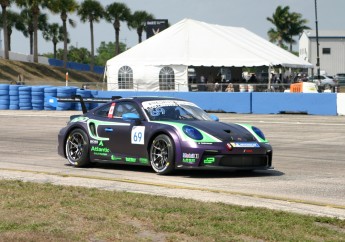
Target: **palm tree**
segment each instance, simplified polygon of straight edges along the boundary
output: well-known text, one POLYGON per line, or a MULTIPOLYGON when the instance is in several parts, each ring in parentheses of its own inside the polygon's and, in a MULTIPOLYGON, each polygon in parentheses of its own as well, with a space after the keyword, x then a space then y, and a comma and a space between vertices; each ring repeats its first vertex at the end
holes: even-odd
POLYGON ((58 58, 57 57, 57 51, 56 46, 57 48, 57 43, 64 40, 63 29, 61 25, 60 27, 57 23, 53 23, 53 24, 48 25, 46 30, 44 31, 43 32, 43 38, 47 41, 52 41, 53 45, 54 53, 54 59, 58 58))
POLYGON ((154 17, 153 15, 148 13, 145 11, 135 11, 133 15, 131 17, 130 26, 131 28, 135 28, 137 30, 138 38, 138 42, 141 43, 142 41, 142 34, 144 30, 145 32, 146 21, 154 19, 154 17))
POLYGON ((266 19, 274 25, 275 25, 275 28, 271 28, 268 32, 268 35, 271 42, 278 42, 278 46, 281 47, 283 46, 283 41, 289 42, 290 41, 290 37, 288 34, 288 29, 287 20, 289 16, 289 6, 284 7, 280 6, 278 6, 275 11, 275 12, 272 16, 272 18, 268 17, 266 19))
MULTIPOLYGON (((67 42, 68 37, 67 30, 67 24, 68 14, 76 12, 79 6, 76 0, 48 0, 47 5, 48 7, 53 13, 60 14, 63 23, 64 43, 64 56, 63 54, 64 68, 68 67, 67 66, 67 42)), ((72 22, 71 20, 69 21, 72 26, 74 26, 73 20, 72 22)))
POLYGON ((7 26, 7 7, 11 7, 10 6, 12 2, 13 4, 14 0, 0 0, 0 4, 2 9, 2 24, 4 32, 4 57, 5 59, 9 59, 8 39, 7 26))
POLYGON ((122 3, 112 3, 106 7, 106 20, 111 23, 112 23, 115 31, 115 44, 116 46, 115 51, 115 55, 119 54, 120 52, 119 34, 120 30, 120 21, 124 21, 128 23, 130 19, 131 13, 130 9, 128 8, 126 4, 122 3))
MULTIPOLYGON (((21 33, 22 31, 25 37, 29 37, 30 41, 30 54, 33 55, 34 43, 34 34, 33 17, 32 12, 28 9, 23 9, 20 15, 23 23, 23 28, 20 29, 21 33)), ((39 14, 38 19, 38 30, 45 31, 45 30, 47 27, 47 15, 45 14, 39 14)))
MULTIPOLYGON (((6 29, 7 37, 7 46, 6 46, 8 51, 11 51, 11 39, 12 31, 13 27, 19 30, 24 27, 23 26, 23 25, 19 14, 9 10, 8 9, 6 13, 7 15, 7 25, 6 29)), ((3 15, 1 13, 0 16, 0 24, 2 24, 3 15)))
POLYGON ((94 38, 93 23, 95 22, 99 22, 100 20, 104 15, 104 10, 102 6, 98 1, 94 0, 84 0, 86 1, 82 2, 78 11, 78 15, 81 17, 81 21, 84 22, 89 21, 90 25, 91 41, 91 57, 90 70, 93 71, 94 69, 94 62, 95 64, 94 55, 94 38))
POLYGON ((293 38, 295 36, 302 34, 304 30, 309 29, 311 28, 305 25, 308 21, 306 19, 302 19, 302 15, 298 13, 294 12, 289 15, 288 22, 289 29, 288 30, 288 34, 290 37, 290 52, 292 52, 292 44, 296 42, 293 38))
POLYGON ((34 45, 33 58, 35 63, 39 62, 38 61, 38 24, 40 12, 40 7, 45 7, 45 4, 46 0, 16 0, 16 2, 19 7, 23 7, 29 9, 32 15, 33 22, 34 38, 34 45))

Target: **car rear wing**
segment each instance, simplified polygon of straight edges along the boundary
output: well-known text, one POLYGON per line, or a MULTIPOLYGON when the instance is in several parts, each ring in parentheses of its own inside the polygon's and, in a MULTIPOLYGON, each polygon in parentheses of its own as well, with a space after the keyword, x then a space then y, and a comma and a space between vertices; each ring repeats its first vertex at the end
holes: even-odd
POLYGON ((85 103, 107 103, 117 99, 123 98, 120 96, 113 96, 110 98, 85 98, 80 95, 73 95, 70 97, 50 97, 48 98, 48 102, 51 106, 56 107, 58 106, 58 102, 65 102, 80 103, 82 108, 83 114, 87 112, 88 111, 86 107, 85 103))

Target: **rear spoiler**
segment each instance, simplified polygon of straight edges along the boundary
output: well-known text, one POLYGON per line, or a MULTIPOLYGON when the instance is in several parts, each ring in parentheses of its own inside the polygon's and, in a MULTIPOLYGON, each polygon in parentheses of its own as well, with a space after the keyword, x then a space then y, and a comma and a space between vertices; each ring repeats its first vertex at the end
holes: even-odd
POLYGON ((48 102, 51 106, 56 107, 58 106, 58 102, 74 102, 72 103, 79 102, 81 105, 81 109, 82 107, 83 114, 87 112, 88 111, 86 107, 85 103, 107 103, 114 100, 122 98, 121 96, 113 96, 110 98, 84 98, 80 95, 73 95, 70 97, 50 97, 48 98, 48 102))

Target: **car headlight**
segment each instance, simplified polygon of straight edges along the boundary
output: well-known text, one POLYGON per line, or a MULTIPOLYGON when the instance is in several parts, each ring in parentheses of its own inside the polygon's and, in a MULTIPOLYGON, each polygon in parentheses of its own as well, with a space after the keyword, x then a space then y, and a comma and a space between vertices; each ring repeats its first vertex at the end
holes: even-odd
POLYGON ((258 128, 253 126, 252 129, 255 133, 256 134, 261 138, 261 139, 266 140, 265 136, 262 131, 258 128))
POLYGON ((182 127, 183 132, 189 137, 196 140, 202 140, 203 138, 203 136, 200 131, 193 127, 186 125, 182 127))

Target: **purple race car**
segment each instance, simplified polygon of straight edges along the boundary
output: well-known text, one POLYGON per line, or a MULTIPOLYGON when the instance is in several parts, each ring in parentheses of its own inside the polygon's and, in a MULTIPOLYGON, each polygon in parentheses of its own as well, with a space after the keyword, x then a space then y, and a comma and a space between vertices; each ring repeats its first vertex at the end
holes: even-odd
POLYGON ((73 166, 80 167, 88 166, 92 162, 109 162, 121 164, 130 164, 150 166, 159 174, 167 174, 179 168, 227 169, 260 170, 272 169, 272 148, 261 131, 252 125, 226 123, 218 122, 218 118, 205 112, 195 104, 185 100, 165 97, 134 97, 132 98, 121 98, 113 100, 79 116, 72 116, 67 126, 61 130, 58 136, 58 153, 69 161, 73 166))

